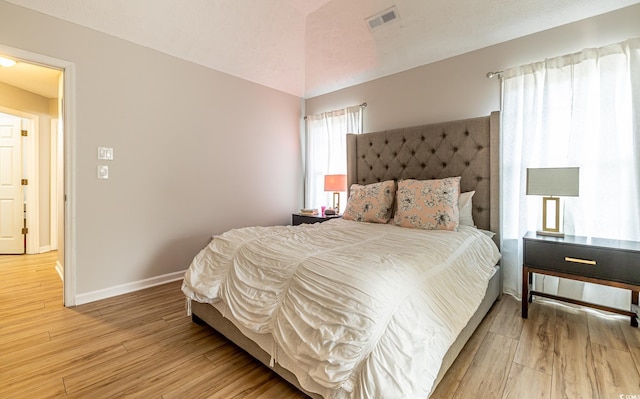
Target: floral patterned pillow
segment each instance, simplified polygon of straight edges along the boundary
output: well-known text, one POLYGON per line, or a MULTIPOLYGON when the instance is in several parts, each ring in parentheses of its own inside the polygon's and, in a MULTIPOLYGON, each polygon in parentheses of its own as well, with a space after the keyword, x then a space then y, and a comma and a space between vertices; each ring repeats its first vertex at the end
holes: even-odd
POLYGON ((390 219, 392 214, 396 188, 393 180, 364 185, 353 184, 350 189, 350 194, 347 205, 343 215, 343 219, 362 222, 383 223, 387 223, 390 219))
POLYGON ((457 231, 459 223, 459 216, 458 201, 460 189, 460 176, 436 180, 403 180, 398 183, 396 209, 394 221, 396 225, 404 227, 418 228, 430 230, 446 230, 457 231))

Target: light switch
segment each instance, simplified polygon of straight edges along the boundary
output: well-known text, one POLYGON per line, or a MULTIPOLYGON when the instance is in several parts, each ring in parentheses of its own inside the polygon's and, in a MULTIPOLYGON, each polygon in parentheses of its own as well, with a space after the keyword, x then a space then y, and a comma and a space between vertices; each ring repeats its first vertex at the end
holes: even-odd
POLYGON ((113 148, 107 147, 98 147, 98 159, 101 160, 113 160, 113 148))
POLYGON ((106 165, 98 165, 97 170, 97 175, 98 179, 108 179, 109 177, 109 167, 106 165))

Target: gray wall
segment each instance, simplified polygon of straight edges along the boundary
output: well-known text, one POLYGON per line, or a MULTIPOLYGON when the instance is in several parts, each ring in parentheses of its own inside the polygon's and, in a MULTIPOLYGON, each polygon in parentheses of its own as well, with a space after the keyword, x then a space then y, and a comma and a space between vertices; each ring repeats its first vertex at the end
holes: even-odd
POLYGON ((183 270, 211 236, 233 227, 289 223, 291 212, 302 205, 300 145, 300 115, 326 111, 367 101, 364 123, 368 131, 484 115, 500 107, 499 81, 484 78, 488 72, 640 36, 640 5, 543 32, 303 101, 299 98, 181 60, 129 42, 0 1, 0 44, 73 62, 76 68, 76 172, 77 295, 85 294, 183 270), (114 147, 114 161, 109 163, 111 179, 104 181, 96 179, 96 147, 114 147))
POLYGON ((400 73, 306 100, 306 114, 314 114, 364 102, 368 104, 364 114, 364 131, 373 131, 487 115, 492 111, 500 109, 500 84, 498 78, 486 79, 486 72, 500 70, 579 51, 589 47, 597 47, 622 41, 632 37, 640 37, 640 5, 634 5, 617 11, 531 35, 400 73))
POLYGON ((76 176, 77 294, 81 295, 186 269, 194 256, 212 236, 233 227, 290 223, 291 212, 302 204, 299 126, 302 102, 299 98, 240 79, 110 36, 0 1, 0 44, 73 62, 76 73, 76 176), (114 160, 110 162, 110 180, 97 180, 97 146, 114 147, 114 160))

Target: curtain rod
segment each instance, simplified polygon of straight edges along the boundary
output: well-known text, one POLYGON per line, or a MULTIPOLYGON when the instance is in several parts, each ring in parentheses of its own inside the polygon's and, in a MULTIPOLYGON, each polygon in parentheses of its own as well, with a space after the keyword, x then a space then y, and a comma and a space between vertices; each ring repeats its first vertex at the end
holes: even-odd
MULTIPOLYGON (((367 104, 368 103, 364 102, 358 106, 362 107, 360 108, 366 108, 367 106, 367 104)), ((308 116, 304 116, 304 120, 306 120, 308 116)))
POLYGON ((490 79, 495 77, 502 78, 503 71, 496 71, 494 72, 487 72, 486 77, 490 79))

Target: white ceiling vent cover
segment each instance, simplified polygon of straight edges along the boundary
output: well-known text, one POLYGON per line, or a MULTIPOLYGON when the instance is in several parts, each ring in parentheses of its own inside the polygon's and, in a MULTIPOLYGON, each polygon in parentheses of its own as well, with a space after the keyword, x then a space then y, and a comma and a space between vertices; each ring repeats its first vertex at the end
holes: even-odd
POLYGON ((399 19, 399 15, 395 6, 392 7, 377 14, 366 19, 367 24, 368 22, 369 29, 373 30, 385 24, 395 21, 399 19))

